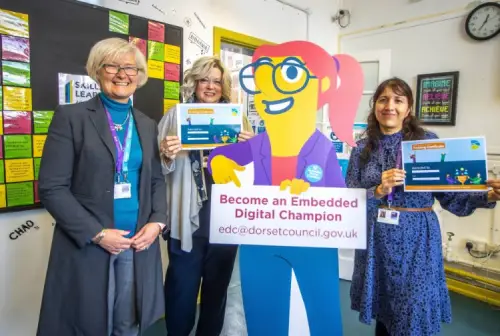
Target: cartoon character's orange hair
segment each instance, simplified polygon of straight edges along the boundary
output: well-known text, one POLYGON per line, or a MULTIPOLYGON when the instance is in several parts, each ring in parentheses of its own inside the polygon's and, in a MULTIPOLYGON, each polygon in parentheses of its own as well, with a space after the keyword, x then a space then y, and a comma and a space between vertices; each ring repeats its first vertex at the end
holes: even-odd
POLYGON ((328 104, 328 114, 331 127, 336 136, 342 141, 347 143, 351 146, 355 146, 352 132, 354 121, 363 90, 363 76, 361 67, 357 61, 348 55, 336 55, 333 57, 320 47, 310 42, 304 41, 293 41, 284 43, 277 45, 265 45, 257 48, 253 56, 253 63, 263 56, 272 57, 277 57, 296 56, 301 58, 313 75, 319 78, 320 86, 322 78, 327 77, 330 79, 330 87, 324 92, 319 91, 318 102, 318 109, 328 104))

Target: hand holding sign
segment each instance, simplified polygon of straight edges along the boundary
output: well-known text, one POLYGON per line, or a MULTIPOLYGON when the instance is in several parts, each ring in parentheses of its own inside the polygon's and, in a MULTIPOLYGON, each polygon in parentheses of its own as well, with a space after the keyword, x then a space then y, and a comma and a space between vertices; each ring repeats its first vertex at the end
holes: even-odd
POLYGON ((406 174, 404 170, 394 168, 383 172, 382 174, 380 190, 384 195, 387 195, 391 193, 393 187, 403 185, 405 178, 406 174))
POLYGON ((232 181, 238 187, 242 186, 236 174, 235 171, 244 171, 245 167, 239 165, 234 161, 222 155, 218 155, 213 158, 211 162, 212 175, 215 183, 220 184, 226 184, 232 181))

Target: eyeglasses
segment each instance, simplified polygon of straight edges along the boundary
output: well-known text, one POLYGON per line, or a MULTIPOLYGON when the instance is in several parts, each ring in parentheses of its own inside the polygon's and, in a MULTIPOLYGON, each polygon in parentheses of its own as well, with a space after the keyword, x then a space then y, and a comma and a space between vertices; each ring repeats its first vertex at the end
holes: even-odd
POLYGON ((220 87, 222 84, 221 80, 217 79, 203 78, 199 80, 199 84, 200 83, 204 85, 209 85, 211 83, 216 86, 220 87))
POLYGON ((124 67, 117 65, 107 64, 103 64, 102 66, 107 73, 110 74, 117 74, 123 69, 126 75, 133 76, 137 75, 140 69, 138 67, 128 66, 124 66, 124 67))
POLYGON ((255 86, 255 73, 260 66, 268 66, 272 67, 272 82, 277 91, 283 94, 294 94, 303 90, 308 84, 310 79, 318 78, 311 74, 303 62, 299 59, 295 57, 288 57, 280 63, 275 65, 272 64, 272 59, 268 57, 263 57, 253 63, 249 64, 241 69, 239 76, 240 85, 245 92, 255 95, 262 92, 255 86))

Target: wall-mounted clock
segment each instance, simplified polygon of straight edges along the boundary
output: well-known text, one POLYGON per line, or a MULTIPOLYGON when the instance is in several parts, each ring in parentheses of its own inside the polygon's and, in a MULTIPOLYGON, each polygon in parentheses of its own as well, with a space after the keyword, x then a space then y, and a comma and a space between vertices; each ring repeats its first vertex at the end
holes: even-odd
POLYGON ((488 2, 479 5, 470 12, 465 21, 465 29, 468 36, 475 40, 482 41, 488 40, 494 37, 500 33, 500 4, 496 2, 488 2))

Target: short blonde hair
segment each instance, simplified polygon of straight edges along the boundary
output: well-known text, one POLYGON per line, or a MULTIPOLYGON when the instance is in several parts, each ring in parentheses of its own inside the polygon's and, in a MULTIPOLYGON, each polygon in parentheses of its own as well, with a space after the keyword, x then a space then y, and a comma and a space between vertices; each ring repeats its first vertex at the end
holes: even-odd
POLYGON ((142 52, 132 43, 120 38, 107 38, 96 43, 91 50, 87 61, 86 68, 88 75, 98 83, 98 73, 104 62, 113 62, 120 58, 125 54, 134 53, 136 63, 139 70, 138 77, 139 75, 138 86, 139 87, 143 86, 148 81, 147 64, 146 59, 142 52))
POLYGON ((212 68, 218 68, 222 74, 222 98, 229 103, 231 100, 231 76, 228 70, 217 56, 202 56, 193 63, 192 67, 184 72, 184 80, 181 89, 184 101, 188 100, 195 92, 199 80, 207 77, 212 68))

